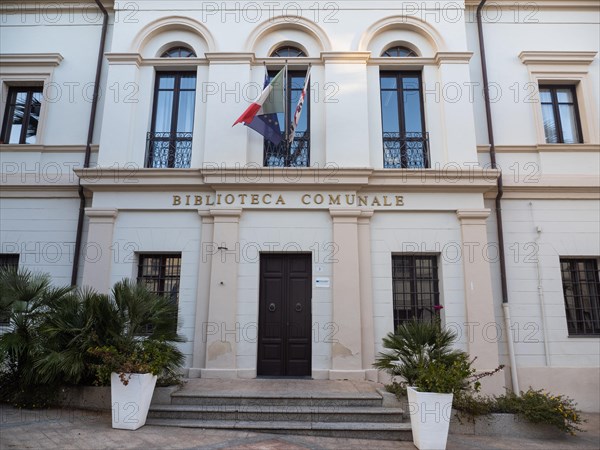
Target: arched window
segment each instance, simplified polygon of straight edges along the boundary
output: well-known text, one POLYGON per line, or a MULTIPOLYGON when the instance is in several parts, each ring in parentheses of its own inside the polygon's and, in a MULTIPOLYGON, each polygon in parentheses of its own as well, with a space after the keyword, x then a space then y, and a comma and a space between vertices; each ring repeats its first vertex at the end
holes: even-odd
MULTIPOLYGON (((291 167, 308 167, 310 163, 310 90, 308 90, 303 101, 303 107, 299 116, 293 139, 288 140, 284 138, 277 146, 265 138, 264 145, 264 166, 291 167)), ((287 79, 284 84, 284 101, 287 111, 277 113, 277 122, 284 137, 289 130, 285 125, 287 117, 288 124, 293 120, 306 80, 307 70, 292 66, 287 71, 287 79)), ((296 47, 287 45, 278 47, 271 53, 270 57, 291 58, 307 57, 306 52, 296 47)), ((269 80, 276 76, 279 70, 268 70, 269 80)))
POLYGON ((413 50, 403 46, 394 46, 384 51, 381 56, 384 57, 417 57, 418 55, 413 50))
POLYGON ((186 47, 180 46, 174 47, 169 49, 162 54, 161 57, 168 58, 181 58, 196 57, 194 51, 186 47))
POLYGON ((306 57, 307 55, 300 49, 296 47, 292 46, 281 46, 272 52, 271 57, 306 57))

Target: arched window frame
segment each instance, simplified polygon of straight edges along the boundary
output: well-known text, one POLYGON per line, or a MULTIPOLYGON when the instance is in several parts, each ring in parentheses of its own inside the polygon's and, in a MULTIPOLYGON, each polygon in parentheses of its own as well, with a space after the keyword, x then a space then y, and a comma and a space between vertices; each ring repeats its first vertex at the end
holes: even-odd
POLYGON ((271 52, 270 57, 292 58, 303 57, 307 57, 305 51, 298 47, 291 45, 281 45, 271 52), (290 52, 292 51, 297 53, 295 54, 290 54, 286 55, 278 54, 285 51, 290 52))
POLYGON ((399 57, 403 58, 406 57, 418 57, 418 55, 415 51, 408 47, 400 45, 396 45, 388 48, 382 52, 381 57, 392 57, 394 58, 399 57))
POLYGON ((175 46, 168 49, 161 54, 161 58, 191 58, 196 57, 195 52, 191 48, 184 46, 178 45, 180 46, 175 46), (175 54, 176 51, 179 54, 175 54))

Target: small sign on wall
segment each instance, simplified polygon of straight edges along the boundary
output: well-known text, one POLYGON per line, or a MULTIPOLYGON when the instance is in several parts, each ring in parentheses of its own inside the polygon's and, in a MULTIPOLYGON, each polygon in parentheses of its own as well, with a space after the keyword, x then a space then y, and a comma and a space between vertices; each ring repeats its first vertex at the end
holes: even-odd
POLYGON ((328 277, 318 277, 320 278, 315 278, 315 287, 318 288, 330 288, 330 278, 328 277))

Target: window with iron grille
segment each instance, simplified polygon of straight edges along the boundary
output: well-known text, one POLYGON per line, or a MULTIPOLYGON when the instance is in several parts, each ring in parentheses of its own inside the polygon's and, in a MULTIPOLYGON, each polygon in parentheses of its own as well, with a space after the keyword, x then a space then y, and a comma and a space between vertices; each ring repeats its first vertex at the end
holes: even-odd
MULTIPOLYGON (((18 268, 19 258, 19 254, 8 254, 2 253, 0 256, 0 269, 2 268, 9 267, 18 268)), ((6 325, 9 323, 9 319, 7 316, 0 314, 0 325, 6 325)))
POLYGON ((147 147, 145 167, 152 168, 190 168, 192 146, 196 87, 196 72, 157 72, 155 84, 154 103, 152 117, 152 127, 147 136, 147 147))
POLYGON ((150 292, 160 295, 166 296, 176 303, 178 302, 179 287, 181 267, 181 254, 139 254, 138 277, 138 281, 144 284, 150 292))
POLYGON ((580 258, 561 258, 560 263, 568 331, 570 335, 600 335, 600 286, 597 260, 580 258))
POLYGON ((43 96, 42 87, 10 87, 7 98, 4 122, 2 128, 2 134, 0 138, 0 143, 9 144, 36 144, 38 127, 43 96))
POLYGON ((380 85, 383 143, 384 168, 426 168, 430 167, 429 159, 428 138, 425 128, 421 72, 400 72, 380 71, 380 85))
POLYGON ((425 321, 430 321, 434 319, 436 312, 435 306, 439 306, 439 286, 437 262, 437 255, 392 255, 392 264, 393 302, 394 330, 404 322, 412 320, 425 321))
MULTIPOLYGON (((264 161, 264 167, 310 167, 310 106, 311 100, 310 89, 307 89, 301 114, 300 114, 292 142, 284 139, 277 145, 265 138, 263 145, 264 161)), ((284 82, 285 88, 285 102, 287 110, 288 125, 293 120, 297 106, 304 88, 307 70, 287 70, 287 78, 284 82)), ((299 48, 285 45, 278 48, 271 53, 270 57, 291 58, 302 58, 307 56, 305 52, 299 48)), ((276 113, 276 123, 279 127, 282 135, 286 134, 286 112, 276 113)), ((279 70, 269 70, 267 82, 271 82, 279 70)))

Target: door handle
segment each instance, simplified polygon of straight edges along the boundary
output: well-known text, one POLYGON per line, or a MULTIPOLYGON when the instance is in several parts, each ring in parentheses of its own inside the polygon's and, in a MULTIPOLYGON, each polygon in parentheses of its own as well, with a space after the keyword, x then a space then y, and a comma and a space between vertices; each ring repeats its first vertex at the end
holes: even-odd
POLYGON ((274 312, 276 310, 276 306, 275 303, 270 303, 268 307, 268 308, 270 312, 274 312))
POLYGON ((302 310, 302 305, 301 303, 297 303, 295 307, 296 312, 301 312, 302 310))

